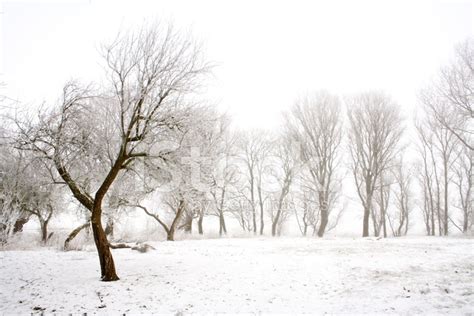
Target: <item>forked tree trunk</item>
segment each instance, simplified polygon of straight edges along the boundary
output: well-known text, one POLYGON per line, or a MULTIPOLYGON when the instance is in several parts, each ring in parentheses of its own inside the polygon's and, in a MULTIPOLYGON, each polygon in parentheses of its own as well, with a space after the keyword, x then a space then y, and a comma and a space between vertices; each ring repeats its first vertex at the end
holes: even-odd
POLYGON ((176 215, 174 219, 167 232, 167 240, 170 241, 174 241, 174 235, 178 224, 185 210, 185 207, 184 200, 180 200, 177 211, 176 210, 176 215))
POLYGON ((174 229, 172 230, 170 229, 167 233, 167 241, 174 241, 174 231, 175 233, 174 229))
POLYGON ((113 281, 120 280, 116 273, 115 266, 113 258, 105 232, 102 226, 101 219, 101 211, 100 206, 95 206, 94 210, 92 214, 91 223, 95 244, 98 252, 101 269, 101 281, 113 281))
POLYGON ((223 234, 227 234, 227 232, 225 220, 222 210, 220 210, 219 213, 219 235, 222 236, 223 234))

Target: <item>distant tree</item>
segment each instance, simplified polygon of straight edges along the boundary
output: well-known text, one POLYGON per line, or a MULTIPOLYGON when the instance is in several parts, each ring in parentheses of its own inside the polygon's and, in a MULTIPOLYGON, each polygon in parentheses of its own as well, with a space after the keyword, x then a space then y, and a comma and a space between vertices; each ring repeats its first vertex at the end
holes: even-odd
POLYGON ((232 196, 236 195, 234 188, 237 182, 238 172, 233 164, 232 165, 233 158, 231 154, 233 149, 234 144, 228 142, 223 149, 223 155, 218 167, 219 170, 213 175, 212 182, 210 189, 210 193, 213 204, 214 215, 218 217, 219 221, 219 235, 227 234, 227 228, 224 213, 230 209, 229 205, 232 201, 232 196))
POLYGON ((22 187, 26 191, 20 204, 23 211, 37 218, 41 232, 41 242, 46 243, 53 234, 48 232, 48 226, 53 215, 57 215, 60 204, 61 197, 59 192, 60 188, 56 185, 52 184, 50 179, 48 176, 41 173, 42 170, 36 161, 30 161, 24 170, 22 187))
POLYGON ((227 228, 225 214, 231 211, 230 203, 235 195, 235 187, 237 183, 239 175, 235 165, 237 155, 236 134, 229 131, 230 121, 227 116, 220 116, 216 121, 216 126, 205 133, 206 137, 205 142, 205 154, 209 160, 208 169, 208 178, 209 190, 206 191, 206 197, 209 197, 209 204, 207 208, 208 214, 217 217, 219 222, 219 235, 227 234, 227 228))
POLYGON ((432 194, 435 194, 432 198, 435 202, 436 215, 438 224, 438 233, 441 235, 448 235, 449 231, 450 203, 449 204, 450 194, 450 185, 452 181, 451 167, 456 158, 455 149, 459 144, 458 138, 441 124, 436 118, 443 110, 446 116, 450 115, 448 108, 438 107, 438 114, 435 113, 432 106, 436 101, 432 99, 432 95, 421 94, 420 99, 423 105, 423 117, 418 123, 418 134, 429 155, 427 162, 428 166, 432 171, 431 177, 433 182, 432 194))
POLYGON ((4 155, 0 163, 0 211, 2 239, 5 242, 11 234, 22 231, 23 226, 32 216, 37 219, 40 226, 41 234, 41 242, 46 243, 53 233, 48 233, 48 225, 53 215, 57 213, 61 198, 58 186, 53 185, 49 176, 44 171, 39 161, 33 159, 26 153, 16 150, 7 143, 4 147, 0 147, 4 155))
MULTIPOLYGON (((167 240, 171 241, 175 240, 175 233, 179 228, 191 233, 194 219, 204 215, 205 208, 207 208, 207 196, 212 189, 212 177, 215 157, 209 156, 219 151, 214 147, 220 145, 210 134, 214 133, 220 123, 219 116, 212 108, 204 106, 200 107, 196 106, 188 109, 180 115, 180 122, 174 130, 167 133, 167 143, 163 145, 161 158, 146 162, 147 166, 139 173, 134 174, 141 186, 137 186, 134 193, 130 192, 130 186, 127 186, 128 197, 121 198, 121 206, 134 207, 143 210, 145 214, 155 219, 167 234, 167 240), (149 207, 149 201, 153 201, 154 205, 149 207)), ((198 229, 202 232, 202 221, 198 229)))
POLYGON ((272 195, 272 202, 269 208, 272 222, 272 236, 276 236, 281 230, 281 226, 289 213, 290 191, 298 166, 298 154, 292 141, 293 140, 286 135, 281 135, 275 144, 273 154, 275 158, 272 165, 271 173, 275 180, 276 187, 272 195))
POLYGON ((396 160, 398 160, 392 171, 394 182, 394 186, 395 212, 388 214, 388 219, 393 236, 403 236, 407 234, 410 223, 410 217, 413 201, 413 195, 411 190, 413 171, 406 163, 401 156, 396 160))
POLYGON ((29 192, 22 183, 23 177, 23 170, 25 163, 22 155, 16 153, 10 146, 9 148, 5 142, 0 148, 0 234, 0 243, 7 243, 9 238, 15 233, 22 231, 23 225, 29 220, 30 214, 21 206, 29 192))
POLYGON ((474 135, 474 107, 473 103, 474 97, 474 38, 469 38, 455 47, 455 57, 452 63, 442 68, 438 76, 429 87, 422 92, 423 100, 424 104, 429 107, 435 120, 444 128, 450 132, 465 146, 472 151, 474 147, 473 139, 474 135))
POLYGON ((374 206, 374 197, 377 187, 377 183, 383 172, 388 169, 397 153, 399 148, 399 144, 403 129, 399 106, 388 96, 382 93, 376 92, 369 92, 358 95, 347 100, 349 123, 349 149, 352 160, 352 170, 358 195, 363 206, 363 237, 369 236, 369 225, 370 215, 374 206))
MULTIPOLYGON (((304 193, 305 203, 312 201, 316 202, 317 212, 312 212, 310 216, 303 217, 304 222, 311 218, 312 225, 318 225, 317 234, 321 238, 326 230, 331 212, 336 208, 340 196, 341 178, 339 170, 340 153, 339 149, 343 134, 342 128, 341 105, 338 97, 322 91, 313 95, 302 98, 295 104, 286 119, 286 127, 291 138, 299 145, 303 166, 300 175, 305 182, 308 193, 316 197, 308 199, 304 193)), ((308 203, 305 214, 309 215, 310 207, 308 203)))
POLYGON ((267 157, 270 155, 272 143, 271 135, 267 131, 256 129, 247 132, 243 132, 239 134, 237 142, 242 163, 242 177, 244 181, 242 184, 241 196, 244 200, 243 207, 250 210, 251 220, 251 230, 256 234, 258 232, 263 235, 265 223, 264 219, 265 203, 269 197, 265 189, 266 176, 267 172, 266 167, 267 157))
POLYGON ((457 224, 454 220, 453 222, 463 233, 467 233, 470 230, 472 230, 473 220, 474 182, 474 157, 472 151, 465 146, 457 146, 456 151, 457 158, 453 164, 452 164, 453 180, 458 196, 457 202, 455 206, 461 210, 462 218, 457 224))
POLYGON ((418 150, 420 157, 420 167, 418 170, 419 180, 421 184, 423 197, 423 214, 427 235, 435 236, 436 232, 436 223, 438 223, 439 231, 441 235, 441 184, 439 168, 435 153, 434 140, 433 134, 425 119, 416 123, 417 132, 420 140, 418 150))

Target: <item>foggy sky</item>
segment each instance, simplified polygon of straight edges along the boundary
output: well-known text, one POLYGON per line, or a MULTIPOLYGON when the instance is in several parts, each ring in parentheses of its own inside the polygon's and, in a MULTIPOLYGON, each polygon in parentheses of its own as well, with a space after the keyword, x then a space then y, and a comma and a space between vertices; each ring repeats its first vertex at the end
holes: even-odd
POLYGON ((142 1, 4 1, 2 5, 1 24, 1 80, 7 84, 4 93, 31 106, 43 102, 52 102, 60 94, 63 83, 72 78, 99 81, 101 73, 100 59, 97 49, 102 41, 113 38, 118 30, 156 19, 173 22, 177 28, 190 31, 203 44, 207 57, 217 65, 204 93, 207 98, 232 114, 236 125, 243 128, 256 126, 273 127, 278 125, 281 112, 293 103, 300 94, 318 89, 326 89, 342 95, 367 89, 383 89, 392 95, 410 113, 416 105, 416 92, 435 74, 439 67, 451 58, 454 44, 473 34, 473 3, 468 1, 142 1))

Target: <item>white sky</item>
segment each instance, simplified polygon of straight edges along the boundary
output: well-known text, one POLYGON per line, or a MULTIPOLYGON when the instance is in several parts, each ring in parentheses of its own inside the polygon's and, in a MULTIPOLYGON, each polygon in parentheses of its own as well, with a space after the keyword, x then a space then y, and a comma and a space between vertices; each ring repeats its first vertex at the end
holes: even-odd
POLYGON ((7 95, 32 105, 45 101, 50 102, 58 96, 65 81, 72 78, 96 80, 101 71, 97 48, 101 41, 113 37, 120 28, 155 19, 173 20, 177 27, 191 30, 194 35, 204 43, 209 59, 218 64, 207 93, 209 98, 234 115, 236 125, 244 128, 257 126, 276 127, 282 112, 302 93, 323 88, 342 94, 375 88, 385 90, 410 111, 416 102, 416 91, 451 57, 454 44, 473 34, 473 1, 200 1, 89 1, 3 1, 1 11, 1 80, 7 84, 5 91, 7 95))

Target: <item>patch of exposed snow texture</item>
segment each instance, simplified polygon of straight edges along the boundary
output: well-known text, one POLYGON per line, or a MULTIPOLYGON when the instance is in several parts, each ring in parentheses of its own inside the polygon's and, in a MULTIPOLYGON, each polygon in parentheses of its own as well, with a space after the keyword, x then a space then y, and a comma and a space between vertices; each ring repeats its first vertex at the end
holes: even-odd
POLYGON ((156 250, 145 253, 124 249, 113 250, 120 281, 109 283, 99 282, 99 264, 96 252, 78 251, 63 252, 45 249, 33 251, 0 251, 0 312, 5 313, 71 313, 200 313, 211 312, 234 313, 390 313, 429 314, 435 313, 464 314, 473 313, 474 299, 473 288, 474 240, 447 238, 352 239, 255 238, 242 239, 195 240, 153 243, 156 250))

